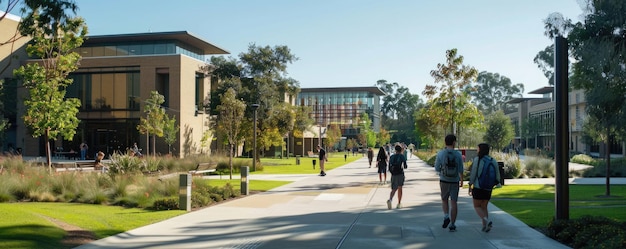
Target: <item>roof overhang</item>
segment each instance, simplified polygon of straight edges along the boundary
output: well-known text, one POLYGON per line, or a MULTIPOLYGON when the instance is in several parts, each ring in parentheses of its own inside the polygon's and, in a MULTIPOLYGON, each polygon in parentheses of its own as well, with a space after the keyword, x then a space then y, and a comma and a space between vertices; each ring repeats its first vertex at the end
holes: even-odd
POLYGON ((511 104, 516 104, 521 103, 526 101, 542 99, 546 99, 544 98, 514 98, 504 103, 511 104))
POLYGON ((553 91, 553 87, 551 86, 546 86, 548 87, 543 87, 529 92, 529 94, 541 94, 552 93, 553 91))
POLYGON ((83 45, 83 46, 91 44, 102 43, 138 42, 148 41, 171 40, 176 40, 202 50, 204 55, 223 54, 230 54, 227 50, 218 47, 186 31, 176 31, 172 32, 141 33, 126 34, 106 35, 88 36, 83 45))
POLYGON ((379 96, 383 96, 388 95, 379 88, 374 86, 375 87, 341 87, 319 88, 301 88, 300 91, 301 93, 308 92, 339 92, 358 91, 362 91, 369 92, 375 94, 379 96))

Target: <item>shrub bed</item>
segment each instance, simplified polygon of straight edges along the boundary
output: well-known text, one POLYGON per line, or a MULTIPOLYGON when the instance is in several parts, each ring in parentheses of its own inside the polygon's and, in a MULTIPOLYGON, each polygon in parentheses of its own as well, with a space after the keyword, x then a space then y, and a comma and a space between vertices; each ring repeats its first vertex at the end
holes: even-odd
MULTIPOLYGON (((225 158, 190 157, 186 159, 166 158, 139 158, 126 155, 116 154, 111 156, 111 162, 107 173, 103 174, 98 171, 88 172, 75 171, 57 172, 50 173, 46 167, 23 161, 20 157, 10 158, 4 158, 0 164, 0 202, 22 202, 26 201, 43 202, 76 202, 93 204, 114 205, 160 210, 178 209, 178 177, 162 177, 168 173, 185 172, 196 167, 199 162, 210 162, 229 159, 225 158), (143 175, 145 172, 157 172, 154 174, 143 175)), ((192 205, 196 208, 203 207, 210 204, 239 196, 239 191, 235 191, 233 187, 228 184, 222 187, 210 187, 206 178, 194 177, 192 188, 192 205)))
POLYGON ((548 225, 546 233, 548 236, 566 245, 576 248, 626 248, 626 230, 623 229, 626 223, 622 222, 618 222, 605 217, 593 216, 583 216, 577 219, 563 220, 554 220, 548 225))

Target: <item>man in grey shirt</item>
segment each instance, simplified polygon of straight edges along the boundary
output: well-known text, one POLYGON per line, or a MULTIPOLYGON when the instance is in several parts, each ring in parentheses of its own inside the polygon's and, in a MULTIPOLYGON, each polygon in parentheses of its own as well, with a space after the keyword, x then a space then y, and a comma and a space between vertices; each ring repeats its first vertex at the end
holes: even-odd
POLYGON ((456 231, 456 227, 455 223, 457 216, 457 202, 460 188, 463 184, 463 161, 461 153, 455 150, 456 136, 452 134, 448 134, 445 138, 446 147, 437 153, 435 164, 435 170, 439 173, 440 179, 440 186, 442 203, 442 207, 444 214, 444 219, 442 228, 447 228, 449 224, 449 229, 452 233, 456 231))

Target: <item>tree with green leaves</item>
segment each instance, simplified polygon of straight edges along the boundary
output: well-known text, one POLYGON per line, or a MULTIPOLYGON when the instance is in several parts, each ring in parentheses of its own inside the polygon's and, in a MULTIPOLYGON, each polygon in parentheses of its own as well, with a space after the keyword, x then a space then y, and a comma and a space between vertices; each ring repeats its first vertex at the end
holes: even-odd
POLYGON ((520 83, 513 84, 509 78, 500 74, 483 71, 478 74, 476 83, 467 86, 466 90, 473 98, 473 102, 484 115, 488 115, 500 110, 506 113, 512 112, 516 110, 514 106, 506 103, 516 97, 522 97, 524 90, 524 85, 520 83))
POLYGON ((76 13, 77 6, 72 1, 45 1, 25 0, 23 11, 26 15, 19 25, 20 34, 32 37, 32 41, 26 48, 28 55, 41 59, 35 63, 30 63, 15 70, 14 75, 23 80, 23 84, 29 91, 29 99, 24 101, 26 112, 23 118, 33 137, 44 137, 47 165, 51 171, 51 151, 50 140, 55 140, 60 136, 68 140, 73 140, 79 122, 77 115, 80 105, 80 100, 73 98, 65 98, 66 89, 73 81, 67 76, 77 69, 80 58, 79 54, 71 51, 81 46, 87 33, 87 28, 82 18, 70 15, 76 13))
POLYGON ((302 139, 302 152, 301 156, 305 154, 304 149, 304 132, 312 128, 313 122, 314 122, 311 117, 310 119, 311 107, 305 106, 297 106, 295 110, 295 117, 294 128, 292 132, 293 137, 302 139))
POLYGON ((341 139, 341 130, 337 124, 330 124, 329 127, 326 132, 326 146, 329 148, 334 148, 341 139))
POLYGON ((554 85, 554 44, 548 46, 543 50, 538 52, 533 61, 543 73, 548 80, 549 85, 554 85))
POLYGON ((430 112, 430 104, 427 104, 425 107, 417 111, 415 117, 415 121, 416 133, 419 133, 422 140, 422 143, 417 146, 420 147, 426 147, 431 149, 440 147, 442 146, 437 146, 438 142, 443 133, 443 129, 434 122, 435 118, 430 116, 434 112, 430 112))
POLYGON ((226 140, 229 147, 229 157, 230 179, 232 179, 233 166, 232 161, 234 154, 234 148, 240 144, 243 138, 240 133, 241 124, 246 107, 246 104, 242 101, 236 98, 236 94, 235 90, 231 88, 224 93, 220 99, 222 104, 217 107, 219 113, 217 125, 219 132, 225 134, 226 140))
POLYGON ((168 145, 168 152, 171 156, 172 153, 171 146, 177 141, 178 137, 179 128, 181 128, 177 125, 176 124, 176 120, 175 116, 174 116, 170 118, 166 116, 164 121, 164 125, 163 129, 164 133, 164 139, 165 141, 168 145))
POLYGON ((626 60, 626 18, 622 13, 626 13, 626 2, 617 0, 587 0, 585 4, 585 16, 582 22, 573 23, 559 14, 551 14, 545 22, 546 34, 551 38, 558 36, 566 36, 570 44, 570 53, 574 60, 572 71, 573 73, 570 79, 574 88, 583 90, 585 94, 587 118, 586 125, 592 124, 600 132, 589 134, 597 142, 603 142, 605 147, 606 173, 606 195, 610 197, 610 148, 612 137, 626 138, 626 131, 624 124, 626 120, 626 71, 624 67, 626 60))
MULTIPOLYGON (((165 110, 161 105, 165 102, 164 96, 158 93, 158 91, 151 91, 151 97, 145 101, 144 111, 145 117, 140 117, 140 123, 137 127, 138 131, 142 134, 146 134, 147 138, 152 135, 152 152, 156 157, 156 142, 155 144, 156 137, 164 137, 164 129, 165 121, 167 117, 165 110)), ((149 156, 149 151, 146 151, 146 156, 149 156)))
POLYGON ((353 148, 359 147, 358 146, 358 141, 356 139, 352 138, 348 139, 347 138, 346 145, 347 153, 348 153, 353 150, 353 148))
POLYGON ((526 148, 538 148, 538 137, 541 131, 541 126, 538 119, 533 117, 527 117, 529 118, 523 120, 520 126, 520 132, 521 138, 525 140, 526 148), (531 147, 529 141, 531 139, 533 139, 534 143, 533 147, 531 147))
POLYGON ((487 122, 487 127, 486 132, 483 138, 485 142, 489 144, 497 151, 501 150, 511 142, 514 137, 513 126, 509 117, 504 114, 501 110, 500 110, 493 113, 488 117, 487 122))
MULTIPOLYGON (((283 138, 293 131, 295 120, 295 107, 285 102, 286 96, 296 96, 299 89, 299 83, 291 78, 287 77, 287 66, 298 59, 287 46, 262 47, 251 44, 246 52, 239 54, 238 60, 234 59, 215 58, 210 61, 215 63, 210 74, 221 79, 218 83, 216 93, 224 92, 230 86, 234 87, 238 94, 237 98, 243 100, 248 106, 252 104, 259 104, 257 111, 258 128, 257 149, 268 149, 272 146, 283 146, 283 138), (235 79, 230 81, 224 79, 235 79)), ((253 123, 253 112, 252 108, 247 108, 245 116, 249 118, 244 121, 253 123)), ((253 134, 252 130, 245 131, 246 141, 252 141, 253 134)), ((211 106, 219 105, 216 98, 211 98, 211 106)), ((246 146, 246 149, 251 150, 252 146, 246 146)))
POLYGON ((372 122, 367 113, 362 113, 359 119, 358 123, 360 128, 359 130, 360 132, 357 137, 361 145, 362 146, 367 147, 371 147, 375 146, 377 137, 371 126, 372 126, 372 122))
POLYGON ((423 93, 426 97, 430 105, 427 111, 429 117, 433 118, 434 123, 446 128, 451 133, 455 135, 457 131, 456 126, 475 126, 479 125, 482 119, 482 115, 474 105, 469 102, 468 94, 461 90, 466 88, 477 76, 477 70, 470 66, 463 64, 464 57, 458 54, 457 49, 446 50, 446 63, 439 63, 436 70, 432 70, 431 74, 436 84, 440 83, 442 85, 426 85, 425 89, 423 93))
POLYGON ((382 97, 381 112, 381 119, 382 127, 385 127, 391 134, 390 140, 404 142, 408 144, 416 140, 415 134, 413 131, 415 130, 413 114, 424 104, 417 94, 412 94, 407 87, 402 86, 398 83, 389 83, 385 80, 379 80, 376 84, 386 95, 382 97))
POLYGON ((380 131, 377 136, 377 141, 378 145, 382 147, 384 145, 390 142, 391 141, 391 137, 388 131, 383 127, 381 127, 380 131))

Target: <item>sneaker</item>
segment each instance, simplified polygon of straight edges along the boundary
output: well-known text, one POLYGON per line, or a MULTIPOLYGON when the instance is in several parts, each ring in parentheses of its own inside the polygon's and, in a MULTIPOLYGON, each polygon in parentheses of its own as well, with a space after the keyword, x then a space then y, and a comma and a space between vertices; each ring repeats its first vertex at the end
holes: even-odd
POLYGON ((454 224, 450 226, 449 229, 450 232, 456 232, 456 227, 454 224))
POLYGON ((492 221, 489 221, 486 227, 484 227, 484 232, 487 232, 485 233, 489 232, 492 228, 492 221))
POLYGON ((402 204, 397 204, 396 208, 398 209, 402 208, 402 204))
POLYGON ((450 222, 450 219, 449 218, 445 218, 443 222, 442 228, 447 228, 450 222))
POLYGON ((392 205, 391 200, 387 200, 387 205, 388 209, 391 209, 392 205))

